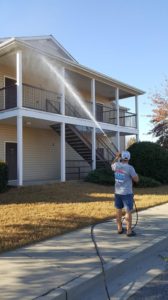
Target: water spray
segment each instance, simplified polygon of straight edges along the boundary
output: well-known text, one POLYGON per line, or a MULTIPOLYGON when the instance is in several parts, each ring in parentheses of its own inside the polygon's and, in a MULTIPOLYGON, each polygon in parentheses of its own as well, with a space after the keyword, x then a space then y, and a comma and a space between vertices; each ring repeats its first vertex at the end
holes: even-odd
POLYGON ((107 139, 110 144, 114 146, 112 142, 107 135, 95 118, 91 112, 89 110, 84 103, 84 102, 81 97, 73 86, 69 83, 67 79, 64 78, 57 67, 52 65, 44 56, 42 56, 42 60, 45 65, 47 65, 47 66, 51 72, 53 72, 59 80, 67 89, 77 103, 83 110, 94 123, 98 129, 102 132, 103 136, 107 139))
POLYGON ((57 77, 60 81, 61 82, 62 82, 69 92, 73 97, 75 101, 79 104, 88 116, 94 123, 99 129, 103 134, 105 136, 107 136, 104 131, 94 117, 89 110, 85 105, 81 98, 78 94, 74 87, 61 75, 57 67, 53 66, 45 57, 42 57, 42 60, 48 67, 57 77))

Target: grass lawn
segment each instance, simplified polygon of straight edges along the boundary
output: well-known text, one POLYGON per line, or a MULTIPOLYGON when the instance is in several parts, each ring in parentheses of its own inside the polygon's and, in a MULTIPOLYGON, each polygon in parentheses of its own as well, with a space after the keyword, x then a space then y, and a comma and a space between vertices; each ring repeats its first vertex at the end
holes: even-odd
MULTIPOLYGON (((113 204, 114 197, 113 192, 113 187, 99 185, 83 182, 67 182, 65 183, 58 183, 50 185, 37 186, 17 188, 11 188, 5 193, 0 194, 0 252, 2 252, 35 242, 83 227, 100 220, 116 216, 113 204)), ((138 210, 168 202, 168 185, 163 187, 141 189, 139 188, 134 189, 136 203, 138 210)))

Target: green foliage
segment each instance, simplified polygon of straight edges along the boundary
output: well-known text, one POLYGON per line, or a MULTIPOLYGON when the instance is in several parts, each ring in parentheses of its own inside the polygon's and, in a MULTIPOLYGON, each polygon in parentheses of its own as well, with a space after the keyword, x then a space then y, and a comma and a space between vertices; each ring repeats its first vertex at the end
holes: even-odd
MULTIPOLYGON (((85 179, 85 181, 94 183, 98 184, 107 185, 111 185, 113 186, 115 184, 114 173, 110 168, 104 168, 100 169, 97 169, 93 171, 90 172, 85 179)), ((152 178, 147 177, 140 175, 139 176, 140 180, 138 183, 134 184, 134 187, 142 188, 149 187, 157 187, 161 185, 162 184, 158 181, 152 178)))
POLYGON ((97 169, 95 170, 90 172, 85 179, 85 181, 99 184, 106 185, 114 185, 114 174, 110 168, 109 166, 109 168, 105 168, 97 169))
POLYGON ((8 178, 8 168, 6 163, 2 162, 0 162, 0 192, 4 192, 7 188, 8 178))
POLYGON ((158 181, 154 179, 148 177, 142 176, 140 174, 139 179, 140 179, 139 182, 134 185, 136 187, 140 188, 153 187, 157 187, 161 185, 162 184, 158 181))
POLYGON ((168 151, 159 145, 155 143, 149 142, 138 142, 140 143, 135 143, 128 148, 128 152, 129 150, 131 154, 131 157, 130 164, 133 165, 137 173, 142 175, 143 176, 152 178, 164 184, 168 183, 168 151))

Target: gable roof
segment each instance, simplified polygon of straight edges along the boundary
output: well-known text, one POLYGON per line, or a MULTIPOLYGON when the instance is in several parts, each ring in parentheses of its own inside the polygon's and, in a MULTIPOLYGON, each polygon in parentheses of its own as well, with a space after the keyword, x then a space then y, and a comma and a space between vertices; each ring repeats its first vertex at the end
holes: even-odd
MULTIPOLYGON (((47 35, 47 36, 21 37, 16 37, 17 40, 23 41, 33 47, 40 50, 52 55, 56 55, 74 62, 77 63, 78 63, 66 49, 51 35, 47 35)), ((10 38, 1 38, 0 40, 0 44, 9 40, 11 40, 11 36, 10 38)))
POLYGON ((76 71, 81 74, 88 76, 86 77, 94 78, 99 81, 106 84, 114 87, 118 87, 122 90, 123 88, 127 93, 127 97, 130 97, 134 95, 141 95, 145 93, 145 92, 137 88, 117 80, 104 74, 98 72, 94 70, 82 65, 75 60, 57 41, 52 35, 47 36, 33 37, 26 37, 16 38, 18 37, 10 38, 0 38, 0 56, 10 52, 15 49, 21 49, 34 50, 43 55, 46 56, 52 60, 56 60, 61 63, 65 66, 72 71, 76 71), (49 46, 49 42, 50 44, 52 46, 49 46))

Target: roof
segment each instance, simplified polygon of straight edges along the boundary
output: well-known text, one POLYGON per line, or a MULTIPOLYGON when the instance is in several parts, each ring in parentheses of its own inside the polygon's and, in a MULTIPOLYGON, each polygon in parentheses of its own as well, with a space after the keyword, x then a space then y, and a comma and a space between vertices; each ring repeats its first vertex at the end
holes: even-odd
POLYGON ((0 56, 10 52, 15 49, 25 49, 37 51, 38 53, 48 57, 53 60, 56 60, 63 64, 67 68, 69 68, 74 71, 82 73, 88 77, 97 79, 105 83, 114 86, 112 87, 117 87, 126 89, 130 94, 135 95, 141 95, 145 93, 145 92, 137 88, 117 80, 104 74, 98 72, 80 64, 72 57, 64 47, 60 45, 57 41, 51 34, 47 36, 21 37, 16 38, 0 38, 0 56))
MULTIPOLYGON (((48 36, 39 36, 21 37, 17 37, 13 38, 14 39, 20 41, 22 41, 35 48, 48 53, 49 54, 53 55, 57 55, 63 58, 69 59, 71 61, 77 62, 67 50, 51 35, 46 35, 48 36)), ((7 42, 6 43, 12 39, 12 38, 6 38, 0 38, 0 45, 5 42, 7 42)))

